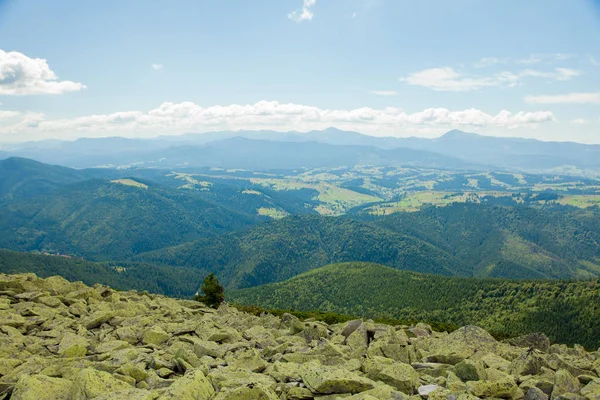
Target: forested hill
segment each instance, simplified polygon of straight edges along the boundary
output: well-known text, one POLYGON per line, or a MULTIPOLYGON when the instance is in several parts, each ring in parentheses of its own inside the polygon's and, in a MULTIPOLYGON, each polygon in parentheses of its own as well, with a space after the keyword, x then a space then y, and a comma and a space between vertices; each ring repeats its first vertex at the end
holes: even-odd
POLYGON ((106 262, 92 262, 80 259, 62 256, 15 252, 10 250, 0 249, 0 272, 8 274, 25 273, 34 273, 40 277, 61 276, 71 281, 82 281, 88 285, 101 284, 109 285, 120 290, 130 290, 147 291, 176 297, 189 298, 198 290, 201 281, 206 275, 206 271, 196 269, 158 266, 140 263, 106 262))
POLYGON ((332 262, 366 260, 388 264, 396 268, 447 275, 460 275, 467 276, 469 272, 465 265, 446 252, 419 239, 378 227, 374 225, 345 218, 314 216, 293 216, 256 226, 243 232, 202 239, 191 243, 139 255, 133 260, 161 264, 203 268, 217 273, 222 281, 229 287, 247 287, 287 279, 303 272, 332 262))
POLYGON ((371 263, 342 263, 327 266, 305 273, 284 282, 228 292, 228 299, 233 302, 270 308, 304 310, 319 310, 368 317, 390 317, 406 321, 425 321, 454 325, 475 324, 496 333, 509 336, 538 331, 546 333, 553 341, 582 344, 595 350, 600 344, 600 280, 576 281, 518 281, 448 277, 402 271, 371 263))
POLYGON ((165 188, 149 182, 124 179, 113 182, 104 180, 90 180, 66 186, 46 196, 38 196, 27 200, 0 205, 0 213, 4 216, 0 226, 0 247, 23 251, 38 250, 70 254, 98 260, 121 259, 143 252, 179 244, 206 236, 225 233, 246 227, 258 220, 256 216, 244 214, 203 199, 193 193, 165 188))
POLYGON ((447 207, 427 207, 416 213, 397 213, 372 221, 376 225, 400 233, 416 237, 444 250, 470 266, 474 277, 535 278, 582 278, 600 275, 600 209, 592 208, 585 210, 565 207, 540 209, 532 207, 503 207, 472 204, 454 204, 447 207))
POLYGON ((161 264, 205 268, 216 272, 229 287, 245 287, 283 280, 329 263, 349 261, 375 262, 399 269, 446 275, 523 279, 530 278, 587 278, 600 275, 600 213, 597 209, 562 211, 540 210, 524 207, 501 207, 472 204, 450 206, 443 208, 430 207, 416 213, 402 213, 361 222, 344 217, 294 216, 256 226, 242 232, 199 240, 191 243, 138 255, 134 260, 161 264))

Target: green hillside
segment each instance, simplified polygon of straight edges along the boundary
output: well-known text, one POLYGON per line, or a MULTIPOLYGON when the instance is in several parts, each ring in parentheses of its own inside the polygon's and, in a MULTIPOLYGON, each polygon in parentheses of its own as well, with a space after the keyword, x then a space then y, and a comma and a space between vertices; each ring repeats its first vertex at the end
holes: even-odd
POLYGON ((139 255, 133 260, 161 264, 201 268, 218 273, 220 279, 230 287, 248 287, 287 279, 304 272, 333 262, 350 261, 370 261, 382 263, 395 268, 446 275, 469 275, 466 267, 444 251, 416 238, 397 233, 369 224, 349 219, 317 216, 294 216, 256 226, 246 231, 204 239, 174 247, 139 255))
POLYGON ((426 321, 456 325, 475 324, 493 332, 509 336, 538 331, 544 332, 554 341, 572 344, 576 342, 594 349, 600 345, 600 326, 597 322, 600 318, 600 280, 580 281, 514 281, 494 279, 479 279, 436 276, 396 270, 385 266, 369 263, 340 263, 326 266, 306 273, 283 282, 228 292, 228 300, 233 302, 270 308, 304 310, 319 310, 368 317, 388 317, 408 321, 426 321))
POLYGON ((112 286, 116 289, 146 291, 178 297, 189 297, 195 293, 205 275, 203 271, 183 268, 155 266, 149 264, 135 263, 91 262, 75 258, 27 253, 23 253, 0 249, 0 273, 12 274, 19 273, 34 273, 40 277, 59 275, 71 281, 82 281, 89 285, 99 283, 112 286))
POLYGON ((255 222, 256 218, 201 199, 193 193, 165 188, 146 182, 136 185, 100 180, 91 180, 62 187, 50 194, 0 206, 3 221, 0 225, 0 247, 23 251, 36 250, 76 255, 98 260, 127 258, 132 255, 182 243, 210 235, 220 234, 243 228, 255 222))
POLYGON ((284 280, 306 271, 331 263, 350 261, 374 262, 399 269, 444 275, 522 279, 549 279, 590 278, 600 275, 600 212, 596 209, 581 210, 577 209, 541 210, 524 207, 506 207, 458 204, 442 208, 431 207, 415 213, 403 213, 360 221, 346 217, 294 216, 255 226, 245 231, 200 240, 139 255, 134 260, 160 264, 201 268, 217 272, 229 287, 246 287, 284 280))
POLYGON ((0 200, 8 200, 31 197, 35 195, 48 193, 60 186, 84 180, 87 176, 84 172, 65 167, 45 164, 29 159, 12 157, 4 160, 0 160, 0 200))
POLYGON ((415 236, 451 254, 471 267, 473 277, 525 278, 587 278, 600 275, 600 209, 594 208, 583 210, 566 207, 542 209, 530 207, 503 207, 472 204, 455 204, 447 207, 428 207, 416 213, 398 213, 374 220, 375 225, 403 234, 415 236))

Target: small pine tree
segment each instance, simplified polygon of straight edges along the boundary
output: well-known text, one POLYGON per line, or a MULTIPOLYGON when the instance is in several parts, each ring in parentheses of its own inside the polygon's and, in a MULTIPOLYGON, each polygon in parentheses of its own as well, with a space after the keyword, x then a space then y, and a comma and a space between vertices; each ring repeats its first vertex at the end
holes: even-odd
POLYGON ((210 307, 214 308, 218 308, 220 304, 224 302, 224 289, 215 276, 214 273, 210 273, 204 280, 201 286, 201 291, 205 294, 203 295, 197 293, 195 297, 196 300, 204 303, 210 307))

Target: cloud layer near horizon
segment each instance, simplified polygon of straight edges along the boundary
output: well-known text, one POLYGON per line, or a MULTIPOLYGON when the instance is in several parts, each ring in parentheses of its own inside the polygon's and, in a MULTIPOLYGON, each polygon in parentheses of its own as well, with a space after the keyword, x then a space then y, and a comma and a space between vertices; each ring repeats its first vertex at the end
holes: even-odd
POLYGON ((148 112, 130 111, 65 119, 47 119, 45 115, 34 113, 21 113, 4 111, 4 118, 0 120, 0 138, 19 135, 70 138, 85 136, 105 136, 112 134, 131 136, 152 136, 158 134, 175 134, 193 131, 253 129, 271 129, 280 131, 322 129, 333 126, 343 129, 355 130, 376 135, 401 135, 407 132, 423 132, 456 128, 480 128, 491 127, 514 128, 534 128, 543 124, 557 121, 555 115, 550 111, 522 112, 515 113, 503 110, 494 115, 475 109, 453 111, 443 108, 431 108, 410 114, 399 108, 388 107, 383 109, 363 108, 349 110, 341 109, 322 109, 317 107, 290 103, 285 104, 274 101, 260 101, 253 104, 203 107, 192 102, 173 103, 166 102, 148 112))

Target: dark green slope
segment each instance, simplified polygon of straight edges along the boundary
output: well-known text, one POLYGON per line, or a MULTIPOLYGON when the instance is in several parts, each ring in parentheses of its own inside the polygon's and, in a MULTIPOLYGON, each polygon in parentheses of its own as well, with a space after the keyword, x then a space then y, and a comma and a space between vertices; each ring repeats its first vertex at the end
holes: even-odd
POLYGON ((93 259, 121 259, 140 253, 193 240, 210 235, 222 234, 248 226, 256 221, 256 217, 243 214, 203 200, 194 194, 160 187, 148 183, 148 189, 99 180, 91 180, 63 187, 50 194, 1 206, 0 210, 3 220, 0 224, 0 247, 24 251, 35 250, 81 255, 93 259))
POLYGON ((368 263, 344 263, 326 266, 295 277, 287 281, 229 292, 228 301, 268 308, 327 311, 367 317, 388 317, 409 321, 426 321, 457 325, 475 324, 494 332, 506 335, 519 335, 527 332, 542 331, 555 341, 573 344, 579 343, 595 349, 600 345, 600 326, 597 322, 600 318, 600 280, 584 281, 516 281, 493 279, 481 279, 438 276, 397 270, 380 265, 368 263))
POLYGON ((529 278, 587 278, 600 275, 600 209, 585 210, 563 207, 559 209, 539 209, 531 207, 504 207, 473 204, 455 204, 445 207, 429 207, 415 213, 400 213, 373 220, 374 224, 398 233, 415 236, 444 250, 470 266, 474 277, 496 277, 516 279, 529 278))
POLYGON ((134 260, 170 265, 194 267, 216 272, 221 280, 229 287, 246 287, 284 280, 304 272, 332 262, 351 261, 365 261, 378 262, 395 268, 446 275, 467 275, 467 269, 445 252, 416 238, 396 233, 368 224, 350 219, 316 216, 294 216, 256 226, 246 231, 218 237, 208 238, 171 248, 164 249, 136 256, 134 260))
POLYGON ((187 268, 164 267, 138 263, 92 262, 79 259, 28 253, 22 253, 0 249, 0 273, 12 274, 17 273, 34 273, 40 277, 59 275, 71 281, 82 281, 89 285, 99 283, 107 285, 120 290, 130 290, 147 291, 171 296, 188 298, 196 292, 204 276, 201 271, 187 268))
POLYGON ((36 195, 49 193, 60 186, 84 180, 87 176, 85 172, 65 167, 45 164, 29 159, 13 157, 0 161, 0 200, 10 200, 20 198, 26 198, 36 195))

